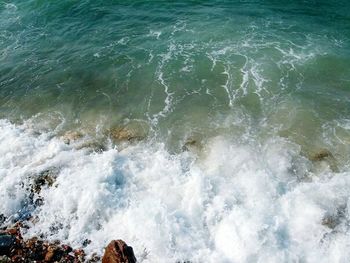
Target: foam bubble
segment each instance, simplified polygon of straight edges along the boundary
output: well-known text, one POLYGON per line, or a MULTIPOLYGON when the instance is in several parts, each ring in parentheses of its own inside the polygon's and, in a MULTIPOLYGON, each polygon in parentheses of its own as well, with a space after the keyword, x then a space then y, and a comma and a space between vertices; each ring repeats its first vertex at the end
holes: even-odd
POLYGON ((350 242, 348 228, 349 172, 330 173, 325 176, 311 175, 311 179, 304 180, 306 174, 310 173, 310 163, 300 155, 300 148, 287 140, 278 137, 259 142, 254 140, 238 143, 226 137, 216 137, 209 140, 200 157, 187 152, 171 155, 163 144, 144 142, 119 151, 115 147, 100 153, 92 153, 83 149, 78 150, 47 133, 37 134, 24 125, 20 126, 0 121, 0 175, 1 211, 7 216, 14 215, 22 208, 28 194, 25 185, 41 171, 55 169, 58 177, 52 187, 44 187, 40 193, 45 201, 43 205, 30 212, 41 220, 30 228, 26 236, 43 234, 52 239, 58 239, 79 247, 85 238, 93 241, 86 249, 88 253, 96 252, 101 253, 104 246, 112 239, 120 238, 132 245, 140 262, 170 262, 190 260, 194 262, 283 262, 297 261, 316 262, 345 261, 350 256, 347 248, 350 242), (331 224, 324 220, 328 216, 335 219, 331 224))

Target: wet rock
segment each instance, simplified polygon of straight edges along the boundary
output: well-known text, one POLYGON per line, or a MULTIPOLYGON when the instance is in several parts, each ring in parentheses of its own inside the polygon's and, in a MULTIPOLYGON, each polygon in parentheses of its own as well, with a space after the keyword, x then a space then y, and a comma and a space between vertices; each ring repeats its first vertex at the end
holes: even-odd
POLYGON ((341 222, 345 220, 346 219, 347 209, 345 205, 338 207, 335 213, 332 214, 328 213, 323 217, 321 224, 331 229, 335 229, 337 226, 341 224, 341 222))
POLYGON ((129 129, 125 127, 121 128, 116 128, 111 130, 110 135, 112 138, 113 139, 119 141, 138 141, 144 139, 144 136, 140 133, 138 131, 129 129))
POLYGON ((332 216, 325 216, 322 220, 322 225, 326 226, 331 229, 333 229, 339 224, 339 220, 336 218, 332 216))
POLYGON ((10 228, 6 229, 6 230, 5 232, 10 235, 14 236, 18 235, 16 236, 20 235, 19 228, 13 227, 14 228, 10 228))
POLYGON ((104 255, 102 259, 102 263, 135 263, 136 261, 132 247, 128 246, 124 241, 120 240, 114 240, 109 243, 110 244, 106 247, 104 255))
POLYGON ((87 260, 83 249, 77 249, 73 250, 69 245, 61 244, 60 241, 55 241, 50 243, 36 237, 31 238, 27 240, 22 239, 21 230, 26 227, 26 223, 21 221, 16 223, 9 228, 0 231, 0 252, 5 252, 0 254, 0 262, 36 262, 40 263, 47 262, 76 263, 91 262, 101 262, 100 257, 95 254, 87 260), (5 250, 1 250, 1 249, 5 248, 5 250))
POLYGON ((40 197, 38 198, 34 201, 34 205, 35 207, 42 206, 44 203, 43 198, 40 197))
POLYGON ((80 262, 84 262, 85 260, 85 252, 81 249, 77 249, 75 250, 74 251, 74 255, 76 259, 80 262))
POLYGON ((203 148, 203 140, 202 142, 203 137, 202 135, 198 133, 195 133, 186 138, 186 139, 183 145, 182 146, 181 150, 184 152, 188 151, 199 155, 203 148))
POLYGON ((0 255, 10 255, 10 253, 12 249, 16 244, 16 237, 11 235, 5 234, 1 234, 0 237, 0 255))
POLYGON ((83 134, 77 131, 68 131, 61 137, 64 142, 64 143, 68 144, 72 144, 71 143, 80 139, 83 137, 83 134))
POLYGON ((83 246, 84 247, 85 247, 91 243, 91 240, 87 239, 85 239, 82 244, 83 246))
POLYGON ((18 255, 23 255, 27 258, 29 259, 38 261, 43 259, 45 255, 47 247, 45 245, 43 241, 35 237, 32 238, 26 241, 23 241, 19 249, 18 247, 16 253, 18 255))
POLYGON ((188 139, 184 144, 182 148, 183 151, 189 151, 194 148, 197 147, 198 147, 198 143, 197 140, 193 139, 188 139))
POLYGON ((51 187, 54 183, 56 179, 57 173, 58 172, 54 169, 48 169, 50 170, 46 170, 40 173, 36 179, 35 177, 35 179, 32 186, 32 191, 35 193, 40 193, 41 190, 43 186, 47 186, 51 187))
POLYGON ((62 245, 62 250, 66 253, 68 254, 69 253, 73 251, 72 247, 71 247, 68 245, 62 245))
POLYGON ((147 123, 143 121, 135 120, 130 120, 124 125, 112 128, 109 131, 109 135, 112 140, 116 142, 133 142, 142 140, 146 138, 148 134, 149 130, 149 127, 147 123))
MULTIPOLYGON (((25 222, 19 221, 9 228, 0 231, 0 262, 36 262, 40 263, 47 262, 77 263, 90 262, 90 263, 97 262, 101 262, 101 257, 96 254, 96 253, 87 258, 83 249, 77 249, 73 250, 69 245, 61 244, 60 241, 48 242, 36 237, 31 238, 27 240, 24 240, 21 234, 21 230, 27 226, 25 222)), ((111 242, 107 247, 102 262, 109 263, 132 263, 137 262, 131 247, 126 245, 122 240, 117 240, 111 242)), ((91 242, 90 240, 85 240, 83 244, 87 244, 91 242)))
POLYGON ((334 172, 338 172, 339 171, 336 159, 330 151, 326 149, 321 149, 321 150, 315 153, 311 154, 309 158, 312 162, 320 164, 324 163, 322 164, 325 166, 327 166, 328 165, 330 169, 334 172))
POLYGON ((47 262, 52 262, 58 249, 57 248, 55 245, 50 245, 47 249, 47 251, 45 255, 45 259, 43 259, 47 262))
POLYGON ((332 154, 329 150, 325 149, 320 150, 319 152, 315 153, 310 156, 310 160, 315 161, 321 161, 326 159, 327 158, 334 158, 332 154))
POLYGON ((58 169, 54 167, 43 171, 38 174, 30 175, 28 179, 28 183, 22 182, 21 186, 26 188, 27 194, 27 199, 26 199, 19 215, 21 220, 29 219, 32 215, 31 214, 32 210, 44 204, 44 199, 39 195, 44 187, 51 187, 55 183, 58 173, 58 169))

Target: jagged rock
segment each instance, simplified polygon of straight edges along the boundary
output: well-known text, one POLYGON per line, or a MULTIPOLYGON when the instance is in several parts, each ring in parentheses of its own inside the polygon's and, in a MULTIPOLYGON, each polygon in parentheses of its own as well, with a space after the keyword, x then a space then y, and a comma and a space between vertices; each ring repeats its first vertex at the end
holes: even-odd
POLYGON ((132 247, 128 246, 124 241, 120 240, 114 240, 109 243, 110 244, 106 247, 104 255, 102 259, 102 263, 134 263, 137 261, 134 255, 134 253, 132 247))
POLYGON ((16 242, 16 237, 8 234, 0 234, 0 255, 6 255, 6 256, 10 255, 11 249, 15 246, 16 242))
POLYGON ((32 185, 32 192, 36 193, 40 193, 41 190, 43 186, 49 186, 49 187, 53 185, 56 179, 56 172, 53 170, 46 170, 42 172, 38 175, 38 176, 34 181, 32 185))
MULTIPOLYGON (((86 262, 90 263, 97 262, 101 262, 101 258, 97 254, 93 254, 91 257, 87 258, 83 249, 77 249, 73 250, 69 245, 62 244, 58 241, 50 242, 45 241, 36 237, 31 238, 27 240, 24 240, 21 233, 21 229, 25 228, 26 223, 21 221, 16 223, 11 227, 0 231, 0 262, 42 262, 40 263, 49 262, 76 263, 81 263, 86 262)), ((136 259, 133 252, 133 249, 121 240, 113 240, 106 248, 105 253, 102 259, 102 263, 136 263, 136 259)), ((86 244, 90 242, 90 240, 86 240, 86 244)))
POLYGON ((69 144, 73 142, 78 140, 83 137, 83 134, 77 131, 68 131, 61 137, 63 141, 67 144, 69 144))
POLYGON ((41 192, 44 187, 52 187, 55 182, 56 178, 58 174, 58 169, 54 167, 50 169, 48 169, 43 171, 38 174, 30 176, 28 180, 29 180, 28 184, 26 184, 22 182, 22 187, 26 187, 26 189, 28 193, 28 199, 27 199, 25 204, 27 209, 22 209, 28 214, 22 214, 22 219, 25 218, 29 219, 31 216, 31 210, 34 206, 34 208, 44 205, 44 199, 40 195, 41 192))
POLYGON ((77 260, 79 260, 79 262, 84 262, 85 260, 85 254, 84 250, 80 249, 76 249, 75 251, 74 249, 74 255, 77 260))
POLYGON ((53 261, 53 259, 57 250, 57 247, 53 245, 50 245, 47 250, 46 254, 45 255, 45 259, 43 259, 47 262, 49 262, 53 261))
MULTIPOLYGON (((62 244, 58 241, 51 243, 46 242, 36 237, 27 240, 23 240, 20 229, 25 225, 22 223, 16 223, 13 227, 0 231, 0 252, 0 256, 4 255, 8 257, 0 257, 0 263, 1 262, 49 262, 80 263, 85 262, 85 254, 83 250, 77 248, 72 254, 72 249, 70 246, 62 244)), ((97 262, 96 257, 90 262, 97 262)))

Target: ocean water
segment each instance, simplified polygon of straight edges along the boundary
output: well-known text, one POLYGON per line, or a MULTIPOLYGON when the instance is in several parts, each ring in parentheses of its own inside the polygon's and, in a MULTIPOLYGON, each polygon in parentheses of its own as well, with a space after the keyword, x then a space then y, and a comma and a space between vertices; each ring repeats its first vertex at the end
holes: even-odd
POLYGON ((51 240, 59 240, 79 248, 86 238, 93 241, 85 248, 88 254, 101 253, 111 239, 123 239, 133 247, 139 262, 349 262, 350 254, 350 1, 313 0, 171 1, 64 0, 60 1, 27 0, 0 1, 0 213, 7 217, 5 224, 30 217, 37 218, 24 233, 26 237, 39 236, 51 240), (43 186, 39 194, 31 194, 32 183, 44 173, 56 178, 52 186, 43 186), (139 138, 133 140, 117 140, 112 136, 115 129, 130 131, 139 138), (32 204, 40 197, 41 205, 32 204))

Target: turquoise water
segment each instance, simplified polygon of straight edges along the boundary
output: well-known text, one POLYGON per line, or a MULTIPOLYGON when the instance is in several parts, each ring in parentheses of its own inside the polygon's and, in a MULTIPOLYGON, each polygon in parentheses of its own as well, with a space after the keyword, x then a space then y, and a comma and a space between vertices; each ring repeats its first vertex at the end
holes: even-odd
MULTIPOLYGON (((300 214, 301 222, 309 221, 319 226, 324 214, 347 202, 348 183, 340 181, 336 185, 331 178, 340 174, 347 179, 350 169, 350 1, 247 1, 79 1, 67 0, 57 1, 30 0, 0 2, 0 116, 2 120, 4 155, 13 157, 3 163, 3 180, 10 180, 10 172, 23 179, 29 171, 42 169, 42 165, 68 167, 78 180, 73 191, 78 191, 82 178, 78 167, 86 162, 99 167, 98 157, 82 157, 79 151, 69 158, 82 160, 78 165, 60 157, 61 148, 45 158, 45 148, 67 131, 78 131, 90 138, 98 138, 106 149, 125 149, 118 144, 109 145, 109 131, 115 127, 144 130, 147 138, 121 157, 115 152, 117 162, 129 164, 117 169, 113 162, 105 164, 101 176, 109 177, 107 170, 126 177, 124 190, 139 189, 139 196, 127 198, 138 203, 128 209, 106 204, 106 209, 121 212, 148 211, 141 200, 159 181, 169 191, 178 184, 184 187, 199 166, 202 172, 203 189, 197 190, 205 195, 195 199, 203 202, 198 215, 185 209, 177 196, 170 203, 162 204, 168 193, 156 195, 151 201, 166 209, 154 218, 162 217, 158 228, 164 230, 149 246, 156 253, 150 262, 174 262, 178 259, 202 262, 205 257, 211 262, 255 262, 259 259, 293 262, 297 260, 312 262, 322 253, 328 253, 333 262, 342 262, 349 255, 335 250, 338 244, 349 244, 349 234, 345 226, 333 240, 334 247, 320 251, 315 248, 319 241, 293 235, 299 231, 289 216, 282 217, 277 211, 281 208, 263 205, 257 216, 241 216, 240 227, 262 225, 256 232, 269 233, 264 241, 242 230, 242 240, 226 238, 216 232, 219 223, 233 233, 231 216, 225 217, 227 211, 249 211, 253 208, 242 200, 243 208, 239 210, 240 197, 245 196, 249 202, 260 198, 254 188, 277 194, 266 203, 276 204, 282 200, 301 200, 293 209, 310 203, 315 216, 300 214), (330 193, 322 198, 307 199, 303 194, 292 193, 295 182, 300 192, 326 191, 311 178, 326 176, 325 187, 330 193), (225 212, 199 226, 194 223, 211 213, 204 208, 222 201, 225 212), (40 156, 18 162, 13 160, 18 152, 28 155, 27 146, 40 156), (182 151, 187 140, 193 147, 194 160, 189 161, 182 151), (180 245, 184 240, 194 243, 190 248, 199 252, 193 255, 180 245), (273 231, 272 218, 278 218, 286 224, 273 231), (253 187, 251 193, 235 189, 236 183, 253 187), (216 247, 241 241, 246 244, 221 250, 216 247), (261 249, 268 247, 270 258, 260 251, 245 252, 261 245, 261 249), (176 231, 162 221, 175 223, 184 220, 176 231), (164 163, 164 167, 147 167, 154 159, 164 163), (33 129, 36 136, 46 136, 43 144, 39 142, 28 129, 33 129), (260 182, 259 171, 266 172, 267 183, 260 182), (321 161, 315 157, 321 151, 329 153, 321 161), (168 170, 177 179, 165 180, 168 170), (22 141, 15 140, 17 133, 27 137, 22 141), (241 178, 241 168, 252 181, 241 178), (19 148, 7 148, 12 139, 19 148), (204 187, 210 180, 219 180, 208 188, 204 187), (329 194, 341 188, 338 198, 329 194), (271 214, 262 216, 264 209, 272 209, 271 214), (258 220, 252 225, 244 225, 252 218, 258 220), (312 189, 306 190, 305 181, 309 181, 312 189), (148 177, 151 185, 142 185, 148 177), (201 236, 186 235, 197 231, 201 236), (159 152, 159 143, 165 148, 159 152), (175 240, 178 233, 183 239, 175 240), (228 195, 238 199, 233 202, 228 195), (217 143, 218 138, 226 143, 217 143), (135 157, 143 154, 150 157, 135 157)), ((107 241, 99 239, 104 232, 83 229, 76 235, 46 231, 44 224, 31 234, 43 233, 77 243, 86 232, 101 242, 90 250, 99 248, 107 241)), ((128 229, 117 233, 137 245, 141 256, 144 243, 134 236, 152 239, 152 231, 133 230, 121 216, 113 220, 128 229)), ((3 195, 4 207, 0 206, 9 216, 17 211, 11 207, 10 197, 3 195)), ((48 220, 57 222, 57 212, 49 210, 48 220)), ((326 231, 320 226, 313 234, 317 236, 326 231)), ((151 221, 153 217, 145 212, 140 217, 151 221)), ((4 192, 15 186, 3 182, 4 192)), ((18 203, 26 193, 19 189, 18 203)), ((48 200, 54 200, 53 194, 47 193, 48 200)), ((113 158, 106 151, 103 158, 113 158)), ((68 214, 63 221, 69 226, 68 214)))
MULTIPOLYGON (((300 115, 308 115, 316 127, 327 121, 344 118, 349 115, 350 51, 350 27, 347 1, 287 1, 179 1, 175 3, 163 1, 136 1, 125 3, 118 1, 62 1, 55 3, 43 1, 1 3, 1 40, 0 44, 1 56, 1 115, 5 118, 27 118, 46 111, 57 111, 70 121, 95 122, 104 117, 110 122, 117 123, 126 119, 141 119, 162 130, 175 129, 179 126, 208 129, 215 119, 243 110, 252 120, 252 125, 261 126, 261 122, 271 122, 279 106, 289 111, 301 109, 300 115)), ((289 125, 290 120, 284 114, 268 125, 289 125)), ((297 116, 302 122, 305 116, 297 116)))

